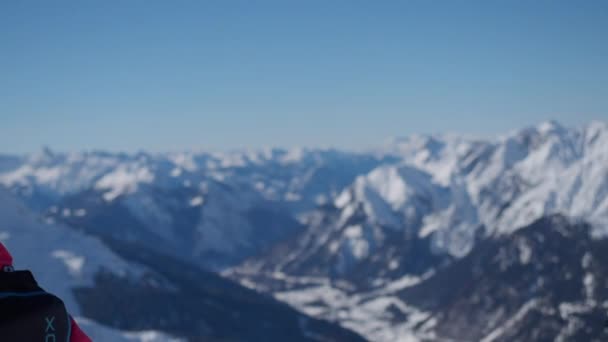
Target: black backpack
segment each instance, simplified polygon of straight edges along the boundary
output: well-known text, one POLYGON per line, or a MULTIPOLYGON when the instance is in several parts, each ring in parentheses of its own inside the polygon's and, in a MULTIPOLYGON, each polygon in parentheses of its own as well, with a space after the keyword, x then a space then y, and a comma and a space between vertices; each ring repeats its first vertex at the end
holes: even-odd
POLYGON ((55 296, 46 292, 40 288, 29 271, 17 271, 13 272, 0 272, 0 342, 69 342, 71 326, 71 321, 63 302, 55 296))

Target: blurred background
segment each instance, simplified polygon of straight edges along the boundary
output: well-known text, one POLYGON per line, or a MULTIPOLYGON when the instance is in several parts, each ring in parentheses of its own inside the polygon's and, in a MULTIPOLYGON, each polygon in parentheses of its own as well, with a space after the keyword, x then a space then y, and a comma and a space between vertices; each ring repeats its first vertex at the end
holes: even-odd
POLYGON ((608 299, 608 49, 608 5, 601 1, 428 2, 276 1, 133 1, 127 2, 27 1, 0 3, 0 240, 12 252, 17 269, 31 269, 42 287, 60 296, 82 327, 95 341, 578 341, 605 340, 608 299))

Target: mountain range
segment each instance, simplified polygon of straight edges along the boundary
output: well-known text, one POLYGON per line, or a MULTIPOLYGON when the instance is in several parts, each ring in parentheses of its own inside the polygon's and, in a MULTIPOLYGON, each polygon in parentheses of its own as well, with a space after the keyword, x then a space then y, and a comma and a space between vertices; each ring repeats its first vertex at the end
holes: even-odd
POLYGON ((11 224, 0 237, 28 266, 42 273, 41 283, 66 298, 70 308, 97 330, 142 331, 163 340, 174 337, 195 340, 201 336, 242 340, 319 340, 354 341, 362 337, 374 341, 422 341, 605 340, 603 324, 608 306, 605 242, 608 231, 608 123, 597 121, 574 129, 550 121, 485 140, 456 134, 414 135, 389 141, 377 147, 357 152, 328 149, 274 149, 230 152, 110 153, 101 151, 58 153, 48 149, 27 156, 0 155, 1 212, 11 224), (132 300, 119 317, 112 317, 125 295, 132 300), (30 258, 33 250, 40 251, 54 266, 30 258), (231 326, 244 326, 232 335, 231 326))

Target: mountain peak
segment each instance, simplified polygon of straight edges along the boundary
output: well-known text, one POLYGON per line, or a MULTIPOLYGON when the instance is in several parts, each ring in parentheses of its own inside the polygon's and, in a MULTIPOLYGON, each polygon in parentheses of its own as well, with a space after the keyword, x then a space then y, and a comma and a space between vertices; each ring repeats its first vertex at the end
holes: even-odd
POLYGON ((49 146, 45 145, 39 150, 39 151, 31 155, 31 160, 36 162, 43 163, 49 163, 56 159, 59 155, 59 154, 53 151, 49 146))
POLYGON ((536 128, 539 133, 543 133, 544 134, 562 132, 566 130, 566 128, 557 121, 555 120, 548 120, 542 122, 538 124, 536 128))

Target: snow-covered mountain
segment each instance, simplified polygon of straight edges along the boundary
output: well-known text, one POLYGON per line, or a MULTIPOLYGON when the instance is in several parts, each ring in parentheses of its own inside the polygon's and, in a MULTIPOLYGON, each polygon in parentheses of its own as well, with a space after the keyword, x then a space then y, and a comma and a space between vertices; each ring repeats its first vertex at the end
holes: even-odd
POLYGON ((278 271, 245 273, 243 269, 226 272, 263 292, 267 292, 310 315, 336 321, 374 341, 604 341, 608 333, 605 328, 608 304, 608 268, 608 239, 593 238, 591 234, 592 227, 587 224, 572 222, 561 214, 540 218, 528 226, 517 229, 512 233, 480 239, 466 256, 438 266, 418 276, 403 274, 395 280, 378 279, 374 287, 367 289, 355 289, 346 282, 322 276, 296 276, 278 271))
POLYGON ((604 122, 594 122, 577 129, 566 128, 550 120, 539 125, 510 133, 493 141, 485 141, 448 137, 441 140, 431 137, 420 139, 406 139, 393 144, 384 153, 402 156, 406 163, 426 172, 432 176, 434 182, 443 186, 461 188, 467 193, 465 200, 477 208, 477 218, 466 216, 467 220, 485 225, 489 233, 500 232, 509 232, 509 227, 519 227, 530 223, 540 216, 556 212, 605 224, 608 218, 608 203, 605 198, 608 193, 608 181, 606 177, 608 156, 608 124, 604 122))
POLYGON ((102 192, 106 201, 111 201, 122 195, 134 193, 142 186, 149 184, 165 189, 197 187, 201 181, 212 180, 233 185, 246 184, 254 188, 267 199, 288 202, 294 208, 301 210, 313 208, 318 202, 327 201, 331 196, 345 187, 358 175, 369 171, 385 160, 367 154, 344 152, 333 150, 303 149, 298 148, 290 150, 270 149, 259 151, 240 151, 220 153, 192 152, 158 153, 110 153, 98 151, 75 153, 55 153, 47 147, 40 152, 27 156, 0 155, 0 184, 10 188, 19 193, 32 207, 43 207, 63 196, 95 188, 102 192))
POLYGON ((216 339, 256 340, 256 336, 265 336, 278 340, 283 339, 305 341, 310 340, 309 334, 328 339, 363 340, 358 336, 329 323, 307 317, 280 303, 198 268, 147 250, 136 245, 105 242, 69 228, 44 221, 4 191, 0 191, 0 238, 13 254, 16 269, 30 269, 42 287, 63 299, 70 313, 82 324, 82 328, 96 341, 166 341, 216 339), (174 337, 158 331, 164 331, 181 338, 174 337))
POLYGON ((63 299, 70 313, 82 324, 82 328, 96 341, 125 341, 240 340, 255 341, 262 337, 277 340, 309 341, 317 339, 363 341, 357 335, 330 323, 308 317, 271 298, 261 295, 193 265, 168 257, 156 250, 150 250, 138 244, 96 238, 62 225, 55 224, 33 212, 5 190, 0 190, 0 239, 13 254, 16 269, 30 269, 42 287, 63 299))
POLYGON ((199 262, 206 267, 215 268, 233 264, 269 245, 288 236, 300 228, 294 216, 328 200, 360 174, 368 171, 380 164, 382 160, 373 156, 328 150, 271 150, 256 152, 237 152, 221 154, 199 153, 137 154, 133 155, 96 152, 61 154, 45 149, 37 154, 21 158, 1 156, 0 183, 22 198, 32 208, 44 213, 51 218, 93 233, 143 241, 149 245, 160 246, 180 257, 199 262))
MULTIPOLYGON (((272 295, 315 317, 336 320, 376 341, 393 341, 402 336, 432 339, 445 331, 427 318, 436 316, 428 307, 400 294, 403 289, 432 283, 481 248, 522 234, 519 230, 552 215, 563 215, 569 224, 544 224, 547 230, 575 228, 580 221, 589 223, 589 234, 601 241, 608 233, 608 123, 595 121, 579 128, 568 128, 551 121, 493 138, 481 139, 458 135, 416 135, 392 140, 379 147, 357 153, 315 149, 272 150, 219 153, 194 152, 154 154, 148 153, 124 154, 93 152, 62 154, 47 149, 30 156, 0 156, 0 183, 48 220, 101 238, 107 244, 128 254, 123 244, 139 250, 151 249, 171 259, 166 265, 183 262, 217 270, 251 288, 272 295)), ((536 261, 543 268, 548 261, 544 259, 536 261)), ((483 328, 475 338, 487 333, 483 328)), ((487 296, 499 295, 488 291, 487 296)))
POLYGON ((309 228, 289 242, 288 257, 275 258, 270 264, 254 266, 283 271, 289 269, 306 274, 330 273, 347 277, 349 273, 360 275, 363 269, 373 268, 369 281, 375 281, 379 275, 392 274, 396 277, 405 272, 421 273, 425 271, 416 265, 402 268, 409 245, 427 245, 431 255, 443 255, 447 258, 458 258, 467 254, 480 237, 507 234, 544 216, 559 213, 575 219, 582 219, 593 224, 595 235, 608 234, 608 125, 596 121, 580 129, 567 129, 554 122, 547 122, 538 126, 511 133, 494 141, 481 141, 451 137, 413 137, 397 141, 377 152, 385 157, 400 158, 400 162, 381 165, 370 172, 359 176, 334 199, 333 203, 308 214, 306 224, 309 228))
POLYGON ((497 341, 603 341, 608 335, 606 328, 608 297, 607 277, 608 239, 594 239, 591 235, 591 227, 587 224, 573 222, 561 215, 552 215, 538 220, 508 235, 504 234, 493 238, 480 241, 467 256, 456 261, 426 280, 393 293, 397 298, 422 311, 429 313, 427 324, 437 340, 497 341))
MULTIPOLYGON (((225 274, 263 292, 272 293, 309 313, 333 318, 374 340, 392 341, 420 322, 407 320, 402 325, 384 324, 392 308, 399 308, 402 316, 422 317, 420 307, 411 307, 411 301, 387 301, 382 305, 372 300, 377 293, 392 294, 396 288, 408 287, 416 283, 427 284, 426 279, 443 279, 439 286, 445 286, 450 280, 441 274, 475 250, 478 244, 483 246, 495 239, 510 239, 518 230, 540 219, 556 214, 564 215, 574 222, 590 222, 589 233, 597 239, 604 239, 608 230, 608 128, 607 123, 595 122, 578 129, 565 128, 554 122, 547 122, 534 127, 510 133, 502 137, 487 141, 451 136, 416 136, 391 142, 388 146, 375 150, 378 156, 399 159, 394 163, 386 163, 358 177, 329 203, 304 216, 305 231, 275 246, 272 251, 250 260, 225 274), (366 306, 361 298, 372 301, 374 320, 360 312, 366 306), (361 321, 375 322, 365 328, 361 321)), ((546 229, 567 229, 545 224, 546 229)), ((545 267, 542 259, 537 267, 545 267)), ((545 291, 554 291, 550 285, 545 291)))

